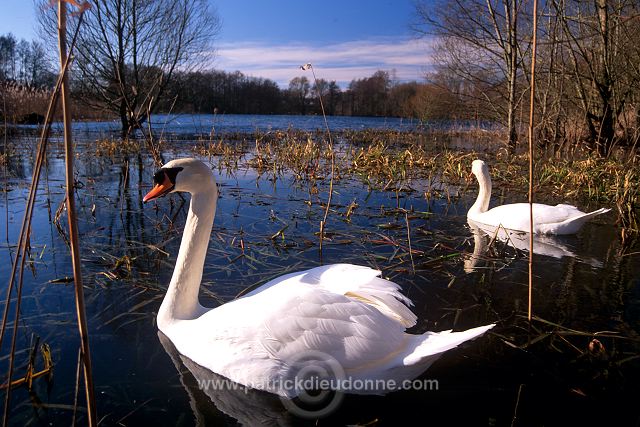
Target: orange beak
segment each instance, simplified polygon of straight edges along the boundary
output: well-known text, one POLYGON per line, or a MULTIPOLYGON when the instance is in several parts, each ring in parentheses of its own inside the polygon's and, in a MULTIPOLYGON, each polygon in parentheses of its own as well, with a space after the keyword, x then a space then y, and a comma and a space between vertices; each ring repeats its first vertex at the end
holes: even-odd
POLYGON ((165 172, 164 176, 164 180, 162 184, 157 184, 153 187, 151 191, 144 196, 143 201, 144 202, 155 199, 159 197, 163 196, 172 190, 174 185, 169 178, 165 172))

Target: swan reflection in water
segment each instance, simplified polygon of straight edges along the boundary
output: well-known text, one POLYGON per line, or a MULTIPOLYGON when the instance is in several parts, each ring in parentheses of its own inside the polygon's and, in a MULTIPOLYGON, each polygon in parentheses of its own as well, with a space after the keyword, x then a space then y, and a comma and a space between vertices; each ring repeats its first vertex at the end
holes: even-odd
POLYGON ((158 331, 159 340, 164 349, 171 359, 179 374, 181 383, 189 397, 190 404, 195 420, 194 424, 198 426, 210 425, 215 421, 219 423, 224 423, 224 417, 219 411, 237 420, 241 425, 254 426, 288 426, 296 424, 295 419, 286 409, 277 395, 245 387, 216 374, 211 371, 196 364, 186 357, 179 354, 173 344, 162 332, 158 331), (214 383, 224 387, 209 387, 201 385, 214 383))
MULTIPOLYGON (((474 238, 474 246, 473 253, 468 256, 464 262, 464 270, 468 273, 475 271, 479 268, 481 261, 487 259, 486 253, 493 241, 499 241, 519 251, 528 252, 530 247, 529 233, 506 229, 503 227, 497 227, 476 222, 469 218, 467 221, 474 238)), ((596 259, 580 257, 574 252, 558 237, 547 235, 534 235, 533 244, 533 254, 556 258, 570 257, 587 264, 595 268, 602 268, 602 262, 596 259)))

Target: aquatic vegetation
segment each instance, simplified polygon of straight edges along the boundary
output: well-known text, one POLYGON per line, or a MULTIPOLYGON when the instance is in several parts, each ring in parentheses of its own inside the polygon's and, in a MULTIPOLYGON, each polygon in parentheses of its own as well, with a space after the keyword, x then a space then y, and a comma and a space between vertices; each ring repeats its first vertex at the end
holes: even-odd
MULTIPOLYGON (((223 137, 216 142, 202 143, 194 148, 194 152, 216 160, 230 169, 248 166, 262 174, 267 173, 274 177, 291 173, 296 180, 315 181, 331 176, 330 169, 333 154, 335 180, 355 175, 377 188, 395 189, 410 186, 410 180, 426 179, 432 184, 426 192, 427 197, 444 197, 451 200, 453 188, 458 196, 469 187, 468 177, 471 161, 476 158, 483 158, 490 162, 494 181, 501 188, 524 196, 528 187, 527 156, 498 149, 482 152, 471 150, 447 148, 446 144, 420 133, 375 130, 336 132, 337 145, 331 149, 323 134, 288 130, 255 135, 255 144, 228 141, 223 137)), ((585 153, 575 152, 572 159, 562 160, 540 154, 534 172, 536 196, 542 202, 560 199, 563 203, 596 202, 617 209, 623 228, 630 230, 639 230, 638 221, 640 174, 640 161, 637 156, 604 159, 585 153)))
MULTIPOLYGON (((526 200, 526 158, 473 145, 460 148, 423 136, 405 137, 393 130, 387 142, 379 131, 373 143, 349 141, 338 131, 331 151, 325 133, 288 130, 197 140, 161 140, 163 158, 193 155, 207 161, 217 175, 221 197, 200 289, 203 304, 213 306, 233 300, 274 277, 320 264, 318 226, 325 213, 332 155, 335 159, 335 186, 324 237, 322 262, 364 262, 402 286, 403 293, 413 300, 419 319, 415 332, 470 327, 481 322, 499 321, 499 328, 483 343, 441 360, 431 375, 447 387, 461 387, 474 399, 505 409, 509 417, 522 382, 520 408, 567 401, 566 393, 577 398, 579 409, 616 398, 616 413, 625 415, 624 398, 636 389, 627 382, 638 370, 635 306, 634 279, 637 275, 637 238, 620 239, 620 229, 612 225, 613 213, 587 228, 583 236, 563 243, 577 256, 560 258, 537 255, 532 328, 526 320, 526 252, 494 238, 477 257, 477 266, 467 273, 463 261, 470 256, 474 244, 463 217, 476 195, 475 182, 468 178, 471 161, 478 156, 491 163, 497 198, 508 202, 526 200), (449 365, 465 365, 468 372, 463 381, 450 373, 449 365), (491 375, 491 389, 487 389, 486 375, 491 375), (529 393, 541 387, 548 393, 529 393)), ((99 408, 105 408, 105 423, 116 423, 123 417, 132 424, 160 415, 171 421, 185 408, 190 414, 186 396, 197 395, 199 411, 210 403, 186 368, 158 382, 158 372, 176 372, 154 333, 154 319, 168 283, 189 201, 173 194, 159 204, 140 205, 155 164, 141 140, 139 152, 127 159, 114 149, 112 156, 79 156, 77 199, 89 322, 96 362, 99 408), (166 398, 177 403, 167 411, 166 398), (117 347, 118 364, 111 356, 117 347)), ((64 198, 55 187, 60 177, 59 150, 49 154, 51 224, 44 209, 31 237, 29 290, 20 328, 35 329, 50 345, 56 376, 49 399, 69 406, 69 412, 49 412, 46 418, 61 423, 69 420, 72 406, 77 352, 76 342, 71 339, 73 307, 59 305, 71 292, 69 271, 62 268, 65 236, 57 233, 54 213, 64 198)), ((606 198, 637 200, 637 160, 625 159, 621 166, 577 154, 564 162, 541 159, 537 165, 539 197, 616 208, 606 198)), ((379 401, 366 414, 387 420, 399 406, 407 412, 437 401, 435 415, 460 403, 446 393, 423 395, 416 391, 379 401)), ((15 421, 33 419, 26 388, 15 388, 15 421)), ((347 403, 335 415, 341 423, 352 424, 360 421, 358 409, 347 403)), ((94 140, 78 142, 79 153, 95 153, 94 140)), ((27 365, 28 348, 21 346, 15 363, 27 365)), ((38 379, 32 389, 43 398, 47 382, 38 379)), ((7 193, 10 206, 21 201, 21 191, 7 193)), ((23 177, 13 188, 20 190, 23 177)), ((21 366, 15 376, 25 373, 21 366)))
POLYGON ((122 139, 117 139, 111 138, 109 139, 98 139, 95 143, 95 155, 99 157, 112 157, 126 155, 136 154, 140 153, 143 147, 143 143, 142 141, 130 138, 122 139))

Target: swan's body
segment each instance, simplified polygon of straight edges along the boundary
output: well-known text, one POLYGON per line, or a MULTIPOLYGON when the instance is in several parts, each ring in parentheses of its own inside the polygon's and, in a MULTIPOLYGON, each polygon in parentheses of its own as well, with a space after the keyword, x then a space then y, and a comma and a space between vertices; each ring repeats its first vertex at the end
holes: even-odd
MULTIPOLYGON (((158 328, 172 341, 178 351, 199 365, 243 385, 287 397, 295 397, 300 391, 284 381, 291 378, 294 362, 307 355, 333 359, 350 379, 401 380, 416 378, 444 352, 482 334, 494 325, 489 325, 461 332, 448 331, 415 335, 405 333, 405 329, 416 324, 416 316, 406 307, 412 303, 399 292, 399 285, 378 277, 380 272, 366 267, 344 264, 329 265, 279 277, 238 299, 214 309, 206 309, 199 304, 198 293, 217 200, 217 190, 213 175, 207 166, 194 158, 171 161, 155 175, 156 187, 145 197, 146 201, 173 191, 189 191, 192 197, 174 273, 157 317, 158 328)), ((390 390, 369 389, 348 391, 366 394, 381 394, 390 390)))
MULTIPOLYGON (((528 203, 507 204, 488 209, 491 195, 491 180, 487 166, 482 160, 475 160, 472 165, 472 172, 476 177, 479 183, 479 193, 475 203, 468 211, 467 218, 476 222, 496 227, 502 226, 507 229, 528 232, 530 231, 530 208, 528 203)), ((533 203, 533 231, 537 234, 548 234, 565 235, 577 233, 584 224, 591 218, 611 210, 603 208, 589 213, 582 212, 574 206, 563 204, 553 206, 544 204, 533 203)))

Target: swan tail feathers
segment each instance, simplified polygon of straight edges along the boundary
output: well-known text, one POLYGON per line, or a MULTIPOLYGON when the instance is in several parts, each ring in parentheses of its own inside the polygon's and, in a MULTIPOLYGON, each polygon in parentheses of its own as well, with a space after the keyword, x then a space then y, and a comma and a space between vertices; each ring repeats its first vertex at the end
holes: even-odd
POLYGON ((573 216, 558 224, 549 225, 550 229, 548 231, 544 226, 541 231, 544 233, 559 234, 572 234, 577 233, 580 228, 590 219, 597 216, 611 211, 611 208, 601 208, 594 211, 577 216, 573 216))
POLYGON ((458 332, 453 332, 450 330, 439 332, 429 332, 415 337, 419 341, 414 350, 404 358, 403 362, 405 366, 419 364, 425 359, 429 361, 432 356, 438 355, 456 347, 465 342, 476 338, 482 335, 495 326, 495 324, 490 324, 458 332))

